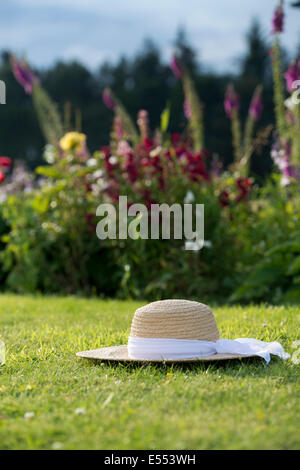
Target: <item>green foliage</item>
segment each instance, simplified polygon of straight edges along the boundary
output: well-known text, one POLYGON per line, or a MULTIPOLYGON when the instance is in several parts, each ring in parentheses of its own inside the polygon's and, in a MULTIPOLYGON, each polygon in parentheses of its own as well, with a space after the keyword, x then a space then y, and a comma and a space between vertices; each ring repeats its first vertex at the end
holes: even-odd
POLYGON ((57 110, 57 108, 43 88, 38 84, 34 84, 32 96, 34 105, 46 142, 53 145, 57 145, 59 140, 63 135, 64 131, 60 116, 57 110))
POLYGON ((187 70, 184 70, 182 79, 183 83, 185 98, 185 102, 190 111, 190 115, 189 119, 188 124, 193 141, 194 145, 194 150, 197 152, 202 150, 205 148, 204 135, 203 110, 203 105, 199 98, 197 93, 195 87, 194 83, 187 70))
POLYGON ((286 129, 285 110, 284 101, 285 97, 284 90, 283 73, 281 59, 281 54, 279 42, 277 36, 274 41, 273 48, 273 62, 272 60, 273 68, 274 96, 275 111, 276 121, 276 127, 280 137, 283 138, 286 134, 286 129))
POLYGON ((9 289, 18 292, 55 292, 78 293, 104 292, 110 296, 115 292, 118 279, 118 272, 115 268, 113 259, 109 254, 108 248, 95 237, 93 221, 88 219, 87 215, 95 212, 94 204, 86 190, 84 177, 85 173, 80 166, 73 168, 72 178, 66 171, 66 162, 62 160, 55 166, 39 168, 39 173, 47 176, 50 180, 38 190, 26 195, 14 195, 7 198, 3 211, 3 217, 9 227, 9 232, 2 236, 3 250, 0 254, 3 268, 7 276, 6 284, 9 289))
POLYGON ((231 124, 232 136, 232 140, 234 152, 234 160, 235 164, 238 164, 241 160, 243 156, 242 141, 241 123, 238 110, 233 110, 232 115, 231 124))
POLYGON ((167 130, 169 125, 170 115, 170 108, 169 106, 165 108, 161 114, 161 118, 160 129, 163 134, 166 133, 167 130))
POLYGON ((243 284, 235 291, 231 297, 231 301, 239 301, 244 300, 259 301, 263 299, 271 303, 285 302, 292 303, 300 303, 300 231, 294 231, 287 235, 287 241, 277 243, 270 249, 265 252, 263 260, 254 265, 249 275, 243 284))

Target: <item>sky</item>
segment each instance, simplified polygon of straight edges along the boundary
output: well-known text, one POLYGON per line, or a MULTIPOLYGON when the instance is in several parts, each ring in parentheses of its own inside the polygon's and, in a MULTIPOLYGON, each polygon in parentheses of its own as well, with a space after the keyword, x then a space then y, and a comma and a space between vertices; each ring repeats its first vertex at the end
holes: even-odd
MULTIPOLYGON (((179 27, 184 27, 189 41, 197 51, 199 59, 203 65, 218 72, 234 71, 240 57, 245 52, 245 35, 254 17, 259 18, 265 37, 270 37, 272 13, 279 0, 1 0, 0 31, 0 49, 9 49, 25 57, 34 66, 47 67, 59 59, 68 60, 78 59, 87 66, 94 70, 104 61, 116 62, 121 55, 132 56, 142 48, 145 38, 150 38, 160 47, 165 61, 169 61, 173 51, 173 41, 179 27)), ((286 0, 285 32, 282 38, 283 45, 291 52, 295 52, 297 46, 300 42, 300 10, 289 6, 292 0, 286 0)))

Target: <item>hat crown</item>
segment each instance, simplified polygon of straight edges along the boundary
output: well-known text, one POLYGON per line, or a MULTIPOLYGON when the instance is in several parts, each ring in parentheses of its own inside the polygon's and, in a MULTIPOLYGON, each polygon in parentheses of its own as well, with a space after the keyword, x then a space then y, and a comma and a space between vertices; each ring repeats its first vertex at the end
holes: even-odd
POLYGON ((165 338, 184 339, 208 341, 215 341, 219 339, 219 333, 214 316, 211 310, 207 305, 193 301, 174 299, 153 302, 137 309, 134 315, 131 327, 131 336, 145 338, 165 338))

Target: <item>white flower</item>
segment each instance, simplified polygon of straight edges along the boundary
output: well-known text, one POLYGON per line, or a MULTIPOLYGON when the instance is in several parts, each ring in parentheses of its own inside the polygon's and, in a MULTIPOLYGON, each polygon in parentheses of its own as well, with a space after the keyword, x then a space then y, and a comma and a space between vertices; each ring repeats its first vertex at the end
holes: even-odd
POLYGON ((28 420, 32 419, 35 415, 35 413, 31 411, 29 411, 24 414, 24 419, 27 420, 28 420))
POLYGON ((0 204, 2 204, 7 198, 7 196, 4 191, 1 191, 0 194, 0 204))
POLYGON ((285 106, 291 111, 293 111, 293 110, 297 105, 294 101, 292 97, 290 97, 284 101, 285 106))
POLYGON ((113 156, 109 157, 109 163, 113 165, 117 163, 118 162, 118 158, 116 156, 113 156))
POLYGON ((162 149, 162 147, 161 146, 157 146, 157 147, 152 150, 151 150, 150 154, 149 154, 151 158, 157 156, 161 153, 162 149))
POLYGON ((75 414, 80 415, 85 414, 86 410, 83 408, 76 408, 75 410, 75 414))
POLYGON ((53 442, 52 446, 50 447, 54 450, 58 450, 62 449, 63 445, 62 443, 58 442, 53 442))
POLYGON ((89 158, 86 163, 87 166, 90 167, 96 166, 97 162, 98 161, 94 158, 89 158))
POLYGON ((284 187, 289 185, 291 181, 289 177, 284 175, 281 177, 280 184, 283 188, 284 187))
POLYGON ((47 163, 52 164, 55 162, 57 156, 57 152, 54 146, 50 144, 47 144, 44 151, 43 156, 47 163))
POLYGON ((103 176, 103 172, 100 168, 100 170, 98 170, 93 173, 93 177, 97 179, 97 178, 101 178, 103 176))
POLYGON ((184 199, 184 203, 186 204, 194 202, 195 198, 195 197, 192 191, 188 190, 184 199))

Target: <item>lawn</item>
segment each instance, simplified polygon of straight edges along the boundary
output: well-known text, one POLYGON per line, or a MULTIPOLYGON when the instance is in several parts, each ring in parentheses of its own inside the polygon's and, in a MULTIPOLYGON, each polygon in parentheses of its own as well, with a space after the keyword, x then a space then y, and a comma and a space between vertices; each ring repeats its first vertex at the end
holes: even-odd
MULTIPOLYGON (((144 366, 91 362, 75 357, 76 351, 126 343, 133 311, 144 302, 44 297, 28 297, 4 295, 0 297, 0 336, 6 345, 6 364, 0 368, 0 449, 268 449, 296 449, 300 447, 299 423, 300 411, 299 365, 273 357, 269 366, 260 358, 193 365, 148 365, 144 366)), ((293 342, 300 339, 300 307, 273 307, 261 305, 246 307, 218 307, 214 310, 222 338, 251 337, 267 341, 279 340, 287 352, 294 353, 293 342)))

